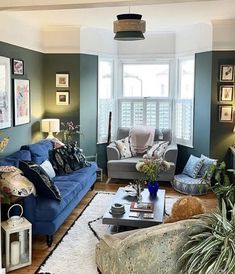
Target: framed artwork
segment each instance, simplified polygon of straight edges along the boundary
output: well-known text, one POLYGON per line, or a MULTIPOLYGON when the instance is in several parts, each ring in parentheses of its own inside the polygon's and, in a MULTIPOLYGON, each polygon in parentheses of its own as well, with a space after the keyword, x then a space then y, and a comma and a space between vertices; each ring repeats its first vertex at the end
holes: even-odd
POLYGON ((10 58, 8 58, 0 56, 0 129, 11 127, 12 116, 11 91, 11 79, 10 62, 10 58))
POLYGON ((13 73, 15 75, 23 75, 24 73, 24 62, 21 60, 13 59, 12 63, 13 73))
POLYGON ((30 91, 29 80, 23 79, 14 79, 14 126, 25 124, 30 122, 30 91))
POLYGON ((65 91, 57 91, 56 94, 56 105, 69 105, 70 101, 70 92, 67 90, 63 90, 65 91))
POLYGON ((56 74, 56 87, 64 87, 62 88, 67 87, 65 88, 69 87, 69 74, 63 74, 60 73, 56 74))
POLYGON ((220 94, 219 99, 221 102, 226 101, 233 101, 233 96, 234 86, 220 86, 220 94))
POLYGON ((233 122, 233 109, 232 105, 228 105, 230 106, 219 106, 219 121, 222 122, 233 122))
POLYGON ((234 65, 221 65, 220 68, 220 81, 223 82, 234 82, 234 65))

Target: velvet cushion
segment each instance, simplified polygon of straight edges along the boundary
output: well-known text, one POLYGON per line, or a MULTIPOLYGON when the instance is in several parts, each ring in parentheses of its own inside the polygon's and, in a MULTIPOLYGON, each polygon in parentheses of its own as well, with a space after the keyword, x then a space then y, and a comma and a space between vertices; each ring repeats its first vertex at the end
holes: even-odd
MULTIPOLYGON (((205 160, 203 162, 203 164, 198 174, 198 177, 203 177, 205 175, 209 168, 212 164, 216 164, 217 162, 217 160, 215 159, 209 158, 202 154, 201 157, 201 159, 205 160)), ((206 177, 210 180, 213 174, 208 174, 208 177, 206 177)))
POLYGON ((3 191, 15 196, 24 197, 28 196, 32 193, 34 192, 34 186, 26 177, 22 175, 22 171, 19 169, 13 166, 1 166, 0 169, 0 182, 1 188, 3 191))
POLYGON ((158 158, 163 157, 164 154, 166 150, 169 143, 168 141, 156 141, 158 142, 154 142, 153 146, 149 149, 148 148, 147 155, 149 157, 154 157, 158 158))
POLYGON ((49 151, 49 159, 57 175, 63 175, 71 173, 74 171, 79 169, 90 165, 86 160, 85 156, 82 153, 79 148, 78 148, 73 144, 68 144, 68 145, 57 148, 54 149, 49 151))
POLYGON ((31 155, 30 151, 26 150, 20 150, 10 155, 5 157, 1 157, 0 160, 0 166, 13 166, 18 167, 19 165, 19 161, 22 160, 30 161, 31 159, 31 155))
POLYGON ((44 170, 50 178, 51 179, 55 177, 56 175, 51 163, 49 162, 51 161, 47 160, 45 161, 40 165, 44 170))
POLYGON ((204 161, 205 160, 192 155, 191 154, 183 170, 183 174, 187 175, 193 178, 195 178, 197 177, 200 170, 203 164, 204 161))
POLYGON ((61 200, 61 197, 59 189, 55 186, 53 182, 49 177, 45 171, 38 165, 30 161, 20 161, 19 166, 21 170, 22 170, 24 174, 34 185, 35 186, 37 195, 44 197, 46 197, 52 199, 61 200))
POLYGON ((129 138, 130 137, 126 137, 126 138, 119 140, 115 141, 115 144, 119 151, 121 158, 129 158, 133 156, 131 150, 129 138))
POLYGON ((39 165, 43 162, 49 158, 49 156, 48 151, 53 148, 52 142, 50 140, 46 139, 37 143, 23 146, 22 145, 21 149, 29 150, 31 154, 32 160, 35 163, 39 165))

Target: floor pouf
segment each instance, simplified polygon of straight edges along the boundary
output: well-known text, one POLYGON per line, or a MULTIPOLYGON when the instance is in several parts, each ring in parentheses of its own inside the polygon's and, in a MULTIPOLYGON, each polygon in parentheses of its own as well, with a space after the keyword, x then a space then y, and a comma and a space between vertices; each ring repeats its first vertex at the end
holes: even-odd
POLYGON ((179 175, 175 175, 173 180, 172 185, 175 190, 184 194, 195 195, 202 195, 207 194, 209 186, 206 182, 201 179, 203 178, 192 178, 184 174, 177 174, 179 175))

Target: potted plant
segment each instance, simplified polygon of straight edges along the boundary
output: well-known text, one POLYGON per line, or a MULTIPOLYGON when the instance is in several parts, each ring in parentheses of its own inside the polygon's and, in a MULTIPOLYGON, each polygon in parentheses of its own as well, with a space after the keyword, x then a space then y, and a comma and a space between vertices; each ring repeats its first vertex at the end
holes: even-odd
POLYGON ((157 180, 161 171, 165 171, 169 169, 170 168, 170 164, 166 161, 161 158, 159 158, 144 156, 144 158, 138 161, 136 165, 137 172, 138 171, 144 173, 146 182, 147 182, 147 186, 151 197, 155 198, 159 187, 157 180))
MULTIPOLYGON (((75 135, 83 135, 83 133, 79 130, 80 126, 81 125, 76 124, 72 121, 68 121, 70 122, 61 122, 61 127, 62 127, 61 131, 63 134, 63 140, 64 142, 69 144, 70 143, 73 141, 75 135)), ((77 143, 76 140, 75 143, 77 143)))

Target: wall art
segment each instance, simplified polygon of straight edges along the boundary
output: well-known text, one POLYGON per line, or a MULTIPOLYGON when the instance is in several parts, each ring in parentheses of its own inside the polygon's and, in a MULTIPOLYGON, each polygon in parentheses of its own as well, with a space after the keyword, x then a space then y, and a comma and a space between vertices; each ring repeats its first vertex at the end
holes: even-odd
POLYGON ((16 126, 28 123, 30 122, 31 115, 30 114, 30 91, 29 80, 25 79, 14 79, 14 125, 16 126))
POLYGON ((226 106, 219 106, 219 121, 222 122, 233 122, 233 109, 232 105, 226 106))
POLYGON ((64 91, 60 90, 62 91, 57 91, 56 94, 56 105, 69 105, 70 101, 70 92, 67 90, 62 90, 64 91))
POLYGON ((67 87, 65 88, 69 87, 69 74, 65 74, 60 73, 56 74, 56 87, 67 87))
POLYGON ((0 55, 0 129, 11 127, 12 116, 11 91, 11 79, 10 62, 10 58, 2 57, 0 55))
POLYGON ((13 73, 15 75, 23 75, 24 73, 24 62, 21 60, 13 59, 12 63, 13 73))
POLYGON ((221 102, 226 101, 224 102, 229 101, 233 101, 234 86, 224 85, 226 86, 220 86, 220 94, 219 99, 221 102))
POLYGON ((234 82, 234 65, 221 65, 220 68, 220 81, 223 82, 234 82))

